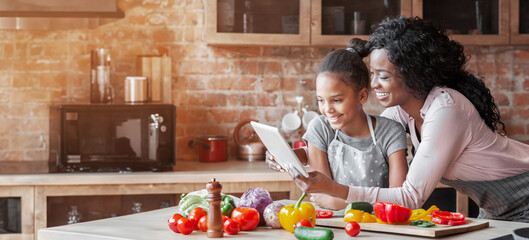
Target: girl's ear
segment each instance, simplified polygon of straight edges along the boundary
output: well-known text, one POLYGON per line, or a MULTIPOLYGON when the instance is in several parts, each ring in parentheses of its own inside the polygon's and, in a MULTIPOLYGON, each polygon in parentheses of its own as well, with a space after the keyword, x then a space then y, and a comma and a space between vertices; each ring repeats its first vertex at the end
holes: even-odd
POLYGON ((367 102, 368 98, 369 92, 367 88, 363 88, 359 93, 359 100, 361 104, 365 104, 367 102))

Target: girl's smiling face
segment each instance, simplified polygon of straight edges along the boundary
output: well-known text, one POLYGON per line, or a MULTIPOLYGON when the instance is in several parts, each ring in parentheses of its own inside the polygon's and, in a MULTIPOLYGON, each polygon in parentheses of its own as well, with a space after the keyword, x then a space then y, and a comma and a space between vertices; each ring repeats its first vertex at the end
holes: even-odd
POLYGON ((408 91, 404 83, 404 79, 399 75, 395 65, 389 61, 388 55, 386 49, 374 49, 370 55, 370 70, 371 80, 370 84, 373 89, 377 99, 384 108, 405 104, 409 98, 413 98, 412 94, 408 91))
POLYGON ((349 135, 354 128, 353 124, 357 122, 358 119, 365 119, 365 115, 362 106, 367 100, 368 94, 368 90, 365 88, 357 92, 354 87, 348 85, 339 78, 339 74, 336 74, 328 72, 319 73, 316 79, 316 94, 319 110, 328 120, 333 129, 339 129, 349 135))

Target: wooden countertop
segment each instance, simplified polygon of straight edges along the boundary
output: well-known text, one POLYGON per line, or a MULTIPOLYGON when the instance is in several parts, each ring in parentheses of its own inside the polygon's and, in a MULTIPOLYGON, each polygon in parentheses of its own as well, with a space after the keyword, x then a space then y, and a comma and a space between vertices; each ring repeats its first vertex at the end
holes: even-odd
MULTIPOLYGON (((175 240, 184 239, 206 239, 206 233, 196 230, 189 235, 176 234, 169 229, 167 225, 167 220, 172 214, 176 212, 176 207, 172 207, 153 211, 100 220, 56 227, 41 229, 38 232, 38 240, 68 240, 72 239, 81 240, 129 239, 140 240, 163 239, 171 239, 175 240)), ((442 239, 490 239, 511 234, 513 229, 525 227, 529 227, 529 223, 524 223, 503 221, 489 220, 490 225, 488 228, 477 230, 471 232, 458 234, 442 237, 442 239)), ((243 231, 236 235, 224 235, 231 239, 295 239, 291 233, 281 229, 272 229, 265 227, 260 227, 252 231, 243 231)), ((357 237, 364 239, 391 239, 395 240, 420 239, 424 239, 424 237, 418 237, 407 235, 362 231, 357 237)), ((350 238, 342 228, 331 228, 334 233, 334 239, 348 239, 350 238)))
POLYGON ((222 182, 240 182, 242 180, 251 178, 254 181, 292 181, 291 177, 286 173, 277 172, 270 170, 264 161, 256 161, 228 160, 230 161, 209 163, 185 161, 177 161, 173 172, 141 172, 119 173, 115 172, 87 173, 51 173, 29 174, 6 174, 0 175, 0 185, 7 186, 71 185, 103 185, 126 184, 140 184, 181 183, 208 182, 213 177, 222 182))

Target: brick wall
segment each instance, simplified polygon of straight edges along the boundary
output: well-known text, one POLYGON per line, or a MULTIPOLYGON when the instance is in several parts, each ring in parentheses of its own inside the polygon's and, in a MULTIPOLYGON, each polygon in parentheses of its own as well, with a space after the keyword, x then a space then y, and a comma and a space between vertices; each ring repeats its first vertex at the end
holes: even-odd
MULTIPOLYGON (((205 31, 204 0, 120 0, 120 8, 125 12, 126 18, 94 29, 54 30, 45 31, 27 30, 0 30, 0 161, 36 161, 48 159, 49 131, 48 126, 50 105, 60 103, 89 103, 89 84, 90 50, 97 47, 112 48, 112 79, 116 94, 116 101, 123 99, 123 81, 126 75, 134 75, 136 56, 150 54, 168 54, 172 59, 173 102, 177 107, 177 137, 176 149, 177 159, 196 160, 196 151, 186 146, 189 140, 202 135, 229 135, 230 155, 235 157, 235 144, 232 138, 233 130, 239 121, 250 117, 278 127, 281 117, 295 106, 295 96, 302 95, 312 111, 316 109, 313 78, 319 62, 331 49, 310 47, 210 47, 205 42, 205 31)), ((526 141, 529 137, 529 46, 496 46, 492 47, 471 47, 467 50, 472 56, 469 66, 472 70, 484 76, 498 102, 511 137, 526 141)), ((373 100, 365 107, 372 113, 380 112, 380 108, 373 100)))

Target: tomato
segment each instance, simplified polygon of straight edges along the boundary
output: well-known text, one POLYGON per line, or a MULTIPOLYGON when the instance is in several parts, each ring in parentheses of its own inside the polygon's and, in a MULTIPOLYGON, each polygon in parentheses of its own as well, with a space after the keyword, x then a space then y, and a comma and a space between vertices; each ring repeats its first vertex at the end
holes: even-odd
POLYGON ((197 207, 193 209, 189 212, 188 219, 195 227, 195 229, 198 229, 198 225, 199 221, 202 217, 207 215, 207 211, 205 210, 201 207, 197 207))
POLYGON ((168 224, 170 229, 176 233, 180 233, 177 227, 177 223, 178 219, 182 218, 183 216, 180 214, 176 213, 168 219, 168 224))
POLYGON ((238 207, 233 210, 232 214, 232 218, 237 221, 240 225, 240 230, 245 231, 252 230, 257 227, 258 224, 260 219, 259 213, 256 208, 244 207, 238 207))
POLYGON ((191 221, 186 218, 182 217, 183 218, 178 219, 177 223, 177 227, 181 234, 187 235, 191 233, 195 228, 195 227, 191 221))
POLYGON ((239 222, 231 218, 228 218, 224 221, 223 226, 223 231, 229 235, 237 235, 240 229, 239 224, 239 222))
POLYGON ((319 218, 329 218, 333 216, 334 212, 330 211, 320 210, 316 210, 316 217, 319 218))
POLYGON ((345 230, 348 235, 354 237, 358 235, 361 229, 360 230, 360 226, 357 222, 353 221, 348 223, 347 223, 345 227, 345 230))
POLYGON ((207 215, 202 217, 201 217, 198 223, 198 225, 199 229, 203 232, 207 232, 207 215))
POLYGON ((295 226, 294 228, 300 227, 300 226, 313 228, 311 221, 310 221, 306 219, 301 219, 295 226))
POLYGON ((223 224, 228 218, 229 220, 229 217, 225 215, 222 215, 223 219, 223 224))

